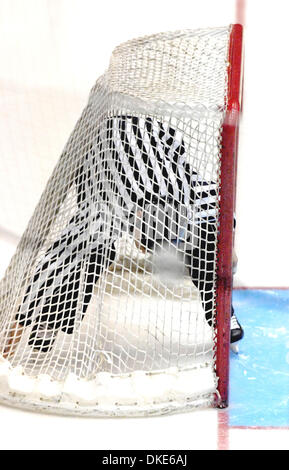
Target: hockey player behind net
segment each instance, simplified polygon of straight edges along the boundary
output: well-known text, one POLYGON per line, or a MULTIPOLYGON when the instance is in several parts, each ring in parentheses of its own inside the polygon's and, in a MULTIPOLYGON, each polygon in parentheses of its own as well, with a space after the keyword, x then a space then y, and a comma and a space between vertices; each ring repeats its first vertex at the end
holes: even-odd
MULTIPOLYGON (((216 182, 202 181, 187 162, 185 145, 180 132, 149 117, 117 116, 107 119, 105 137, 108 147, 104 154, 102 138, 97 136, 95 144, 88 152, 83 165, 79 168, 75 181, 78 205, 78 210, 59 238, 48 250, 36 269, 15 319, 20 341, 22 329, 34 323, 28 344, 34 349, 43 352, 50 352, 59 330, 67 334, 73 334, 79 295, 81 268, 85 263, 86 278, 83 282, 85 288, 81 312, 84 317, 92 295, 94 287, 105 268, 109 267, 116 257, 115 242, 124 230, 129 233, 143 252, 159 253, 155 260, 155 268, 161 277, 177 277, 181 262, 188 271, 194 284, 200 293, 207 322, 211 327, 214 296, 213 285, 216 237, 216 182), (119 234, 114 226, 105 226, 103 209, 110 201, 112 194, 118 200, 119 234), (82 235, 88 229, 88 221, 92 217, 96 232, 88 239, 88 246, 84 246, 82 235), (102 184, 99 169, 102 164, 110 185, 109 189, 102 184), (193 248, 196 225, 198 246, 193 248), (94 194, 101 195, 102 204, 95 200, 94 194), (109 151, 112 164, 107 165, 108 155, 109 151), (194 212, 194 226, 191 220, 194 212)), ((243 331, 232 309, 231 320, 231 344, 238 342, 243 337, 243 331)), ((9 345, 4 354, 10 354, 9 345)))

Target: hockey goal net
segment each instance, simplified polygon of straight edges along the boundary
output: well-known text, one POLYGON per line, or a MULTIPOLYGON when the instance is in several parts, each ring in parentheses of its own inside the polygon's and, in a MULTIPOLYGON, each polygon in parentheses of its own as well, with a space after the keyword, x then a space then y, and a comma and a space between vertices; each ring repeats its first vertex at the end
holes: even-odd
POLYGON ((138 415, 167 412, 214 404, 224 406, 227 400, 233 216, 240 80, 242 28, 238 25, 221 28, 165 33, 130 41, 114 49, 108 70, 92 89, 87 105, 73 131, 13 257, 0 286, 0 400, 14 405, 57 412, 103 415, 138 415))

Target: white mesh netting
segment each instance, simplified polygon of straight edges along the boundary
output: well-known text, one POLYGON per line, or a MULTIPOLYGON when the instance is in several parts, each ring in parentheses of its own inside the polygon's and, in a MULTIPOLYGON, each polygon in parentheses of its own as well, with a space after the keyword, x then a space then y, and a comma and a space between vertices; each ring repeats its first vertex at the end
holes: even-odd
POLYGON ((0 400, 12 404, 62 412, 101 415, 124 415, 166 412, 212 403, 217 383, 214 364, 214 310, 221 134, 226 107, 228 50, 230 27, 222 28, 160 34, 127 42, 114 50, 108 69, 92 89, 87 106, 72 133, 1 283, 0 315, 0 400))

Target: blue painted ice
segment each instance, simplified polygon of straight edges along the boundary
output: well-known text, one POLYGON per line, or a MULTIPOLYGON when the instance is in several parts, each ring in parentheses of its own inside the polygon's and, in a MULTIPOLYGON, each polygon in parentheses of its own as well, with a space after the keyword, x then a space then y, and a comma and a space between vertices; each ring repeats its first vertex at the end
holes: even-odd
POLYGON ((239 344, 239 355, 231 354, 229 426, 266 426, 281 427, 289 426, 289 290, 236 290, 233 294, 233 304, 237 315, 245 331, 245 337, 239 344))

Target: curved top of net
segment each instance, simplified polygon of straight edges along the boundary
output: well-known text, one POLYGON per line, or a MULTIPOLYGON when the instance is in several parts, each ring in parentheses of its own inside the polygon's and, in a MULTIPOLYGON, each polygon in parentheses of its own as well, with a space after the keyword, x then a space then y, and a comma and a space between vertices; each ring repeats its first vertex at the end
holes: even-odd
POLYGON ((228 52, 228 40, 230 32, 230 27, 222 27, 161 33, 128 41, 115 48, 112 54, 108 70, 104 76, 104 80, 111 91, 127 94, 144 100, 155 101, 164 101, 172 103, 181 102, 190 105, 201 103, 207 107, 216 106, 221 109, 225 107, 227 76, 226 63, 228 52))

